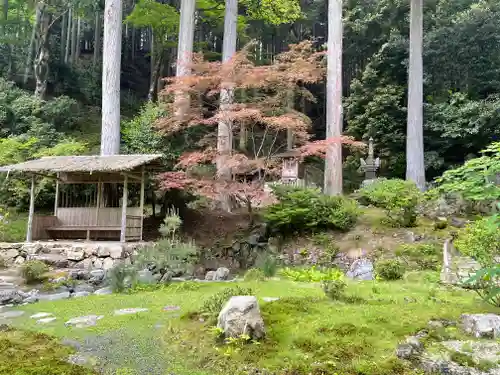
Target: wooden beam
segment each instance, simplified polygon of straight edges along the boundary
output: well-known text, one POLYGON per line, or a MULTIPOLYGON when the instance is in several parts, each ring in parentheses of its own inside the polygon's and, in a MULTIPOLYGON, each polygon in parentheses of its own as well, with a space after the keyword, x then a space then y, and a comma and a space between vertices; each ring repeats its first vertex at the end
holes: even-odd
POLYGON ((140 181, 138 182, 142 181, 142 177, 136 176, 136 175, 124 172, 122 172, 121 175, 125 176, 133 180, 140 181))
POLYGON ((59 203, 59 179, 57 179, 56 182, 55 200, 54 205, 54 216, 58 217, 57 216, 57 212, 59 203))
POLYGON ((144 205, 145 185, 145 169, 143 165, 142 170, 140 194, 140 209, 141 215, 140 236, 140 241, 143 241, 143 232, 144 212, 144 205))
POLYGON ((99 213, 100 205, 102 198, 101 196, 102 192, 102 183, 99 177, 99 181, 97 185, 96 211, 95 216, 95 225, 99 225, 99 213))
POLYGON ((34 215, 35 195, 35 181, 36 177, 34 173, 32 176, 30 195, 29 214, 27 228, 26 242, 32 242, 33 219, 34 215))
POLYGON ((126 175, 124 176, 123 187, 122 209, 121 226, 120 241, 125 243, 126 239, 126 223, 127 219, 126 214, 127 210, 128 194, 128 176, 126 175))

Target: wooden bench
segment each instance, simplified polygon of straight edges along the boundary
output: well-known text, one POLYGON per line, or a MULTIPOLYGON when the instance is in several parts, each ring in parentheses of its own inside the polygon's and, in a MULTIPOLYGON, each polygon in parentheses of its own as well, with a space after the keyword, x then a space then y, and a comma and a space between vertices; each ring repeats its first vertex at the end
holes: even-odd
POLYGON ((116 232, 117 235, 120 236, 121 228, 120 226, 54 226, 52 227, 46 228, 47 233, 54 239, 56 238, 55 233, 60 232, 85 232, 88 241, 91 237, 91 232, 116 232))

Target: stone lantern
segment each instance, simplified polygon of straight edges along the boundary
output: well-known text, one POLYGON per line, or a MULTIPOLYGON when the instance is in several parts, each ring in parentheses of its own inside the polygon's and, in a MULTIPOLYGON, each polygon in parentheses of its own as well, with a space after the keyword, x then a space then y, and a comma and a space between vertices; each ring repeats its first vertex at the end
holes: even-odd
POLYGON ((366 159, 360 158, 361 165, 361 169, 365 174, 365 178, 361 186, 365 186, 373 182, 377 178, 376 173, 380 166, 380 158, 374 158, 374 152, 373 139, 371 136, 369 140, 368 151, 368 155, 366 159))
POLYGON ((300 177, 302 173, 302 166, 300 162, 300 152, 296 150, 291 150, 274 156, 282 159, 282 163, 281 182, 286 183, 296 182, 300 177))

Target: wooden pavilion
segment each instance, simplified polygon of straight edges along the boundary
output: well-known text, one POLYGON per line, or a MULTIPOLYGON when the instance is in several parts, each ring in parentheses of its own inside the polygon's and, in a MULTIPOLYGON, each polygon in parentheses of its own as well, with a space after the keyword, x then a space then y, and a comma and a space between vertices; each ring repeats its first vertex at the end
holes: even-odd
POLYGON ((31 175, 30 199, 26 241, 53 239, 119 240, 123 242, 130 241, 142 241, 143 233, 145 182, 146 174, 162 169, 161 154, 145 155, 81 156, 62 156, 46 157, 17 164, 0 167, 0 171, 9 174, 16 172, 31 175), (56 180, 56 189, 53 215, 35 215, 35 192, 37 176, 52 178, 56 180), (135 203, 128 192, 136 192, 135 203))

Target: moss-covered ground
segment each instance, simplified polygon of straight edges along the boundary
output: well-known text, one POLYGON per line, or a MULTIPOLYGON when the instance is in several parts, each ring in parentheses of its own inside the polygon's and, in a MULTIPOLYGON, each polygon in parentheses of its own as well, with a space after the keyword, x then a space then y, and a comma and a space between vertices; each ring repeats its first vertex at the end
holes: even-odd
MULTIPOLYGON (((57 338, 78 340, 86 346, 84 350, 99 360, 111 374, 174 374, 178 375, 246 374, 255 369, 267 369, 270 373, 283 375, 330 374, 414 374, 412 370, 394 357, 395 347, 404 337, 425 327, 429 320, 435 318, 457 319, 461 313, 495 311, 493 307, 484 304, 471 292, 441 287, 436 283, 438 274, 428 273, 408 273, 405 280, 394 282, 369 282, 349 283, 347 290, 347 297, 339 302, 326 299, 319 285, 298 283, 284 280, 239 283, 240 287, 251 288, 260 299, 261 310, 267 327, 267 338, 259 344, 220 346, 216 342, 211 324, 194 314, 214 293, 232 284, 177 284, 158 290, 119 295, 97 296, 54 302, 43 302, 22 307, 27 313, 13 322, 16 328, 47 334, 57 338), (89 314, 105 315, 95 326, 87 328, 69 328, 63 323, 71 318, 89 314), (51 312, 58 318, 55 322, 44 325, 37 324, 28 316, 40 312, 51 312), (114 310, 133 307, 149 308, 148 312, 114 317, 114 310), (265 302, 262 297, 280 297, 277 301, 265 302)), ((16 366, 17 358, 3 358, 3 366, 16 366)), ((16 333, 0 333, 3 342, 15 339, 16 333)), ((11 372, 15 374, 41 374, 41 372, 11 372)), ((52 354, 67 355, 63 350, 52 354)), ((50 340, 49 345, 59 347, 50 340)))

